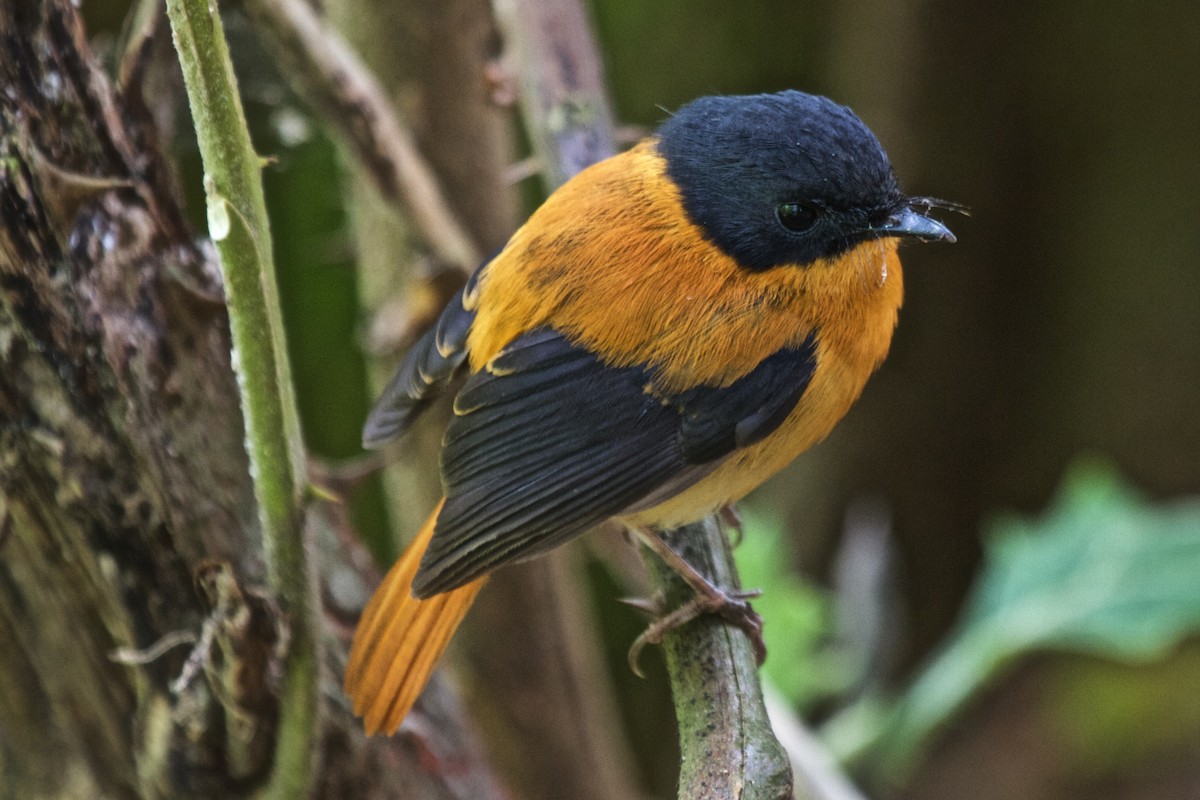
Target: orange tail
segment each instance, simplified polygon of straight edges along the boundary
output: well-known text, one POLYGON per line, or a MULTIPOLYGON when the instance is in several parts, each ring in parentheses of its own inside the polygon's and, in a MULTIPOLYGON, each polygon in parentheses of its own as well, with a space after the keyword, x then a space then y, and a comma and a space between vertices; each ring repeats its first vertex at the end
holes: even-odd
POLYGON ((416 537, 385 577, 362 614, 352 642, 344 685, 356 714, 362 717, 367 734, 394 733, 417 699, 449 641, 486 580, 482 579, 421 601, 411 595, 411 586, 421 558, 431 538, 443 503, 439 503, 416 537))

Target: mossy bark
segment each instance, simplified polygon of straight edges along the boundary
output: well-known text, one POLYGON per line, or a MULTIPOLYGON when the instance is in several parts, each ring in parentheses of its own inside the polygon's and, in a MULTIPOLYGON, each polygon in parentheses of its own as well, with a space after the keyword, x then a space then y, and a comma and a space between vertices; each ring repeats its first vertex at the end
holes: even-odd
MULTIPOLYGON (((159 135, 147 106, 180 101, 171 97, 142 98, 138 81, 114 89, 91 54, 74 4, 66 0, 0 0, 0 223, 0 638, 0 796, 26 798, 131 798, 244 797, 259 791, 274 765, 280 671, 290 620, 267 586, 263 541, 246 453, 223 289, 212 249, 185 224, 169 164, 157 146, 159 135)), ((458 760, 453 777, 427 769, 428 754, 403 741, 367 743, 332 687, 325 687, 312 797, 368 796, 372 791, 422 798, 495 797, 491 780, 461 743, 452 708, 445 713, 437 757, 458 760)), ((343 629, 322 615, 318 635, 326 676, 344 649, 343 629)), ((334 548, 324 548, 327 571, 343 568, 334 548)), ((326 525, 309 530, 317 545, 328 538, 326 525)))

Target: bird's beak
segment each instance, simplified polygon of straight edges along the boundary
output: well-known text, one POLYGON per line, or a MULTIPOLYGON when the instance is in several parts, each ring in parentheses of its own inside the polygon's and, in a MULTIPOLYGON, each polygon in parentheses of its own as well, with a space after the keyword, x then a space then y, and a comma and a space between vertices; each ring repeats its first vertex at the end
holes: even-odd
POLYGON ((879 236, 887 236, 918 239, 924 241, 944 241, 952 243, 957 240, 949 229, 939 221, 918 212, 906 206, 892 213, 883 225, 873 226, 870 231, 879 236))

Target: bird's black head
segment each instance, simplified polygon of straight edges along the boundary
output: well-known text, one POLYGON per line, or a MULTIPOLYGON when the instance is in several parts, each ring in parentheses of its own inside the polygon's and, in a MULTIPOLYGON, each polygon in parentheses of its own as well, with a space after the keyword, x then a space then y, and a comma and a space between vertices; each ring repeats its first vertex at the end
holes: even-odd
POLYGON ((825 98, 794 91, 773 94, 701 98, 682 108, 660 128, 658 149, 666 161, 668 175, 680 190, 685 210, 711 241, 749 270, 762 270, 786 264, 805 264, 842 253, 864 240, 888 236, 954 241, 948 229, 914 209, 920 202, 911 202, 901 192, 879 141, 851 110, 825 98))

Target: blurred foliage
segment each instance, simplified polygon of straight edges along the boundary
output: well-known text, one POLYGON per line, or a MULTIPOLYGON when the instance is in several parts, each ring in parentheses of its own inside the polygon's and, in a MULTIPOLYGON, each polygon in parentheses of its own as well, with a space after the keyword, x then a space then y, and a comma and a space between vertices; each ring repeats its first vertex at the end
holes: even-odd
MULTIPOLYGON (((345 213, 337 193, 341 175, 331 142, 295 107, 283 106, 265 117, 278 140, 277 161, 264 172, 264 186, 272 211, 272 225, 288 235, 274 237, 281 299, 288 330, 288 344, 306 446, 314 457, 334 461, 358 455, 361 451, 361 422, 369 403, 365 364, 357 338, 359 315, 357 283, 351 250, 344 238, 345 213)), ((379 555, 390 555, 390 540, 377 477, 372 477, 357 491, 350 507, 357 531, 379 555)))
POLYGON ((769 655, 762 668, 774 687, 794 706, 804 708, 846 686, 846 678, 834 651, 827 646, 830 633, 830 596, 797 574, 790 564, 786 530, 777 517, 742 510, 744 536, 736 551, 737 565, 743 587, 762 590, 762 595, 752 603, 764 620, 763 635, 769 655))
POLYGON ((729 3, 722 0, 596 0, 591 4, 598 36, 606 45, 606 70, 614 101, 622 121, 657 126, 674 108, 702 95, 761 91, 763 86, 795 86, 798 74, 812 74, 821 59, 821 43, 827 41, 830 10, 824 3, 729 3), (790 32, 786 43, 764 48, 763 29, 768 17, 775 30, 790 32))
POLYGON ((1050 670, 1038 701, 1043 729, 1049 731, 1064 762, 1069 763, 1076 774, 1095 779, 1111 778, 1115 774, 1134 770, 1140 763, 1152 762, 1163 753, 1193 747, 1200 738, 1200 693, 1197 689, 1197 677, 1200 673, 1200 641, 1192 639, 1169 657, 1152 663, 1128 663, 1097 659, 1065 659, 1050 670))
MULTIPOLYGON (((1163 658, 1186 637, 1200 630, 1200 501, 1190 500, 1166 504, 1149 504, 1119 479, 1111 468, 1088 462, 1074 467, 1050 510, 1038 520, 1007 515, 994 521, 987 533, 984 568, 954 634, 897 700, 888 704, 876 698, 848 710, 827 728, 829 741, 849 762, 866 763, 893 777, 907 769, 935 734, 973 698, 1018 660, 1038 651, 1064 651, 1138 663, 1163 658)), ((1057 704, 1074 708, 1062 718, 1080 722, 1092 718, 1108 725, 1072 725, 1081 747, 1099 750, 1101 740, 1108 748, 1122 749, 1134 728, 1123 710, 1147 704, 1140 692, 1155 693, 1153 687, 1091 694, 1103 680, 1095 678, 1057 695, 1057 704), (1089 715, 1074 714, 1082 692, 1091 698, 1089 715)), ((1185 714, 1195 723, 1195 708, 1185 714)))

